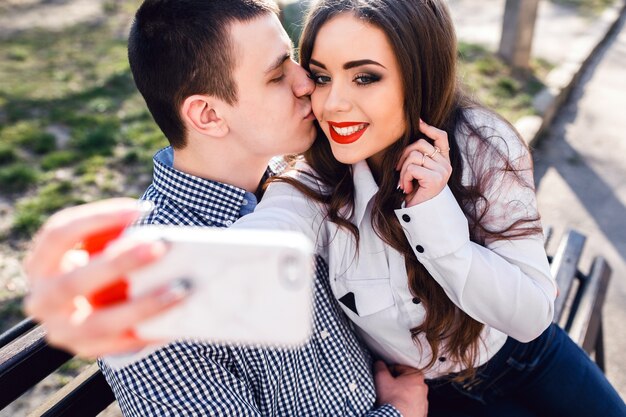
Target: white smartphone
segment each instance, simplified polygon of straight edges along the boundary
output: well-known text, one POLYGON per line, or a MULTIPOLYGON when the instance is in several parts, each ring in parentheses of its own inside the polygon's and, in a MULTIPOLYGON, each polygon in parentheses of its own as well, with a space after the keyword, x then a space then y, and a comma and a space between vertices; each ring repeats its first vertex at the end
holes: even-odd
POLYGON ((191 296, 178 306, 138 326, 135 330, 139 337, 146 340, 172 341, 182 338, 236 344, 282 346, 286 347, 302 345, 310 338, 312 324, 313 270, 313 245, 307 237, 297 232, 168 226, 143 226, 129 229, 125 235, 134 235, 142 239, 162 239, 172 246, 162 260, 128 276, 128 297, 133 298, 180 278, 192 286, 191 296))

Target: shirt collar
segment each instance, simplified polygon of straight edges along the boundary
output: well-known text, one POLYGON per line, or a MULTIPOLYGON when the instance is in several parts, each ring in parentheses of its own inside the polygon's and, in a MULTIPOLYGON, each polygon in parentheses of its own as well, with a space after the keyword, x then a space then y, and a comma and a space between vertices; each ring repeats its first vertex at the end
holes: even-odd
POLYGON ((369 203, 379 190, 379 188, 366 161, 360 161, 352 165, 352 173, 355 192, 355 201, 353 217, 353 223, 358 226, 362 221, 369 203))
MULTIPOLYGON (((257 201, 254 194, 235 186, 198 177, 182 172, 173 168, 173 150, 170 146, 159 151, 154 157, 153 186, 161 193, 175 202, 192 210, 200 212, 211 221, 225 225, 229 225, 243 215, 252 211, 257 201)), ((269 167, 267 173, 274 174, 269 167)))

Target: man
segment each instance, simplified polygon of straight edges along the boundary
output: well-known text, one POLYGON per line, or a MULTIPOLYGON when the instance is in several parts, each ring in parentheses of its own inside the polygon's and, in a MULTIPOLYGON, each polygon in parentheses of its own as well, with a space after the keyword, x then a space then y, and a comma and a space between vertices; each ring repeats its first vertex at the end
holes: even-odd
MULTIPOLYGON (((304 70, 292 60, 292 45, 277 19, 275 5, 265 0, 146 0, 138 11, 129 39, 129 58, 134 79, 154 118, 172 145, 155 156, 154 181, 143 197, 154 202, 155 208, 142 223, 227 227, 254 209, 260 184, 270 170, 267 165, 273 155, 302 152, 312 144, 315 134, 309 97, 314 87, 304 70)), ((310 343, 297 350, 254 349, 235 346, 218 346, 202 342, 180 342, 140 352, 138 361, 121 367, 115 356, 99 362, 126 416, 166 415, 238 415, 319 416, 323 415, 426 416, 426 388, 422 378, 414 370, 397 367, 395 377, 380 361, 376 365, 376 393, 373 385, 371 356, 358 341, 329 290, 327 265, 319 257, 316 262, 314 331, 310 343), (374 408, 377 393, 380 408, 374 408)), ((186 293, 178 287, 166 288, 137 301, 94 310, 77 310, 72 303, 76 295, 87 295, 134 269, 161 256, 166 249, 161 243, 152 245, 125 243, 86 264, 65 255, 68 249, 88 235, 126 222, 138 214, 125 199, 72 209, 55 215, 40 233, 26 266, 33 288, 26 309, 47 326, 51 343, 85 354, 101 354, 143 348, 143 344, 128 332, 137 322, 182 300, 186 293)))

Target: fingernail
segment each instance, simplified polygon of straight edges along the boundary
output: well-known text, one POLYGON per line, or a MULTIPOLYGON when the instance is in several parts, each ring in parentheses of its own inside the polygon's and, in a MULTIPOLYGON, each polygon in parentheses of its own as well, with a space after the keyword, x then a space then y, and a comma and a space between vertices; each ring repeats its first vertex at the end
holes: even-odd
POLYGON ((165 240, 161 239, 152 243, 152 255, 155 257, 160 257, 166 253, 170 248, 172 243, 165 240))
POLYGON ((163 304, 170 304, 181 300, 187 297, 193 290, 193 283, 190 279, 186 278, 180 278, 173 281, 166 286, 158 296, 158 300, 163 304))

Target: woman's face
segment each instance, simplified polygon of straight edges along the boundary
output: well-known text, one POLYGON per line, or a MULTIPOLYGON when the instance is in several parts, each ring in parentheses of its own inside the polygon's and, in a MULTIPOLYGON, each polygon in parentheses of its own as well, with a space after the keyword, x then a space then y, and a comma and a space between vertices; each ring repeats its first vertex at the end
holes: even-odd
POLYGON ((378 168, 385 150, 402 136, 406 128, 403 106, 404 102, 403 87, 400 69, 391 45, 383 31, 377 27, 356 18, 351 13, 344 13, 333 18, 322 26, 315 40, 310 63, 310 70, 316 85, 312 98, 313 111, 329 141, 335 158, 342 163, 351 164, 367 159, 373 168, 378 168))

